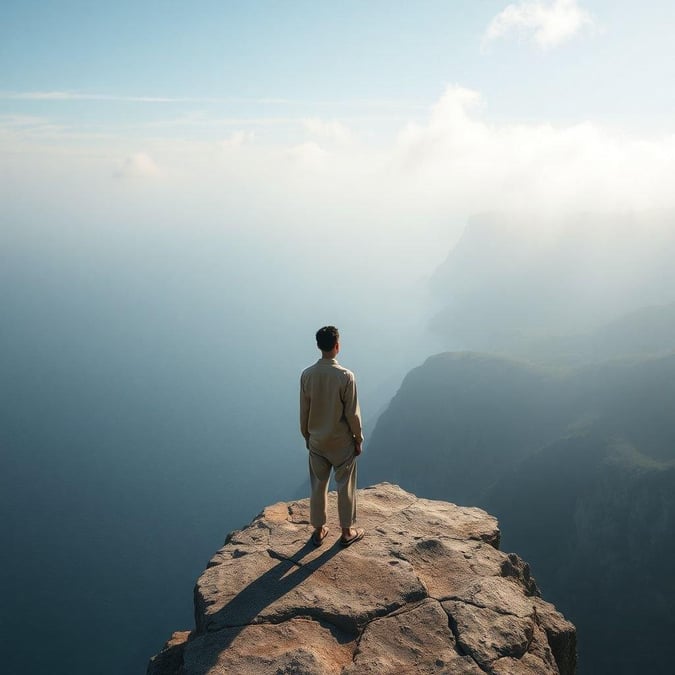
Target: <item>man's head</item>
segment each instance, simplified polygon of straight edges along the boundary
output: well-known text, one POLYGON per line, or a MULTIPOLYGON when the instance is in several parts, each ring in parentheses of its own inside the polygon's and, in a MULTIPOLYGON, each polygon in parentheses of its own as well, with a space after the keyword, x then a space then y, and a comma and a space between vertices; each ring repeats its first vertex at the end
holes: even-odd
POLYGON ((324 353, 339 352, 339 332, 337 328, 333 326, 326 326, 319 329, 316 334, 317 347, 324 353))

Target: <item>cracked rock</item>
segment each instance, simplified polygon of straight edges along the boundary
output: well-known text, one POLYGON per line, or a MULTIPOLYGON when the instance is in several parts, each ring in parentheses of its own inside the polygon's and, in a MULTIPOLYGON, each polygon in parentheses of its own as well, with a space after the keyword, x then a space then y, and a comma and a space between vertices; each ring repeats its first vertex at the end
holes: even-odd
MULTIPOLYGON (((228 535, 225 545, 214 555, 195 587, 195 631, 176 634, 149 664, 148 675, 291 674, 295 675, 416 673, 573 674, 576 666, 576 633, 573 625, 541 598, 528 566, 516 555, 499 552, 499 530, 495 519, 480 509, 459 507, 445 502, 420 499, 394 485, 382 484, 358 491, 359 525, 367 530, 365 539, 344 550, 338 545, 339 529, 335 524, 322 547, 315 548, 309 540, 308 500, 269 505, 249 526, 228 535)), ((336 494, 329 494, 329 516, 336 516, 336 494)))

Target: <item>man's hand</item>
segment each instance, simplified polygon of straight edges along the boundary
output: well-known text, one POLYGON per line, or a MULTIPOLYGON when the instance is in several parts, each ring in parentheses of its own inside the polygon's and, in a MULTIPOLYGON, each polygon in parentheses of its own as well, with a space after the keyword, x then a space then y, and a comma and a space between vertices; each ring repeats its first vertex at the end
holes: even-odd
POLYGON ((359 456, 362 452, 362 443, 360 442, 355 442, 355 456, 359 456))

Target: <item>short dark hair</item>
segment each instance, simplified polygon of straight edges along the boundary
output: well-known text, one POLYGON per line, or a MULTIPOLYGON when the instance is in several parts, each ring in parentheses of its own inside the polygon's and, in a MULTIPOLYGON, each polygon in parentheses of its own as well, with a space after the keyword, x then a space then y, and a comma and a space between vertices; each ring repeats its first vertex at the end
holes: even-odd
POLYGON ((337 328, 333 326, 325 326, 316 331, 316 340, 318 348, 322 351, 325 352, 331 351, 335 346, 339 339, 339 332, 337 328))

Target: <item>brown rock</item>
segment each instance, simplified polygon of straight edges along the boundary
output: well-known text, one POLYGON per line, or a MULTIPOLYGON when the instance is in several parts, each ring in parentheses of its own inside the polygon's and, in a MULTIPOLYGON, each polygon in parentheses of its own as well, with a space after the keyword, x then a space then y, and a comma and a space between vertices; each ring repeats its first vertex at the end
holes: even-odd
POLYGON ((230 673, 240 675, 276 675, 280 673, 324 673, 328 675, 339 675, 352 661, 355 648, 354 636, 346 635, 331 625, 307 619, 294 618, 278 624, 268 623, 225 629, 199 636, 185 647, 182 673, 230 673))
POLYGON ((363 632, 352 664, 343 671, 343 675, 359 675, 389 673, 436 673, 479 674, 483 672, 471 657, 459 653, 454 635, 449 627, 448 618, 440 603, 429 598, 411 609, 403 609, 370 623, 363 632))
MULTIPOLYGON (((496 520, 480 509, 464 508, 443 502, 420 499, 392 485, 382 484, 359 491, 359 526, 366 528, 366 537, 345 550, 338 545, 339 528, 335 527, 322 547, 315 548, 309 540, 308 500, 268 506, 247 528, 231 533, 197 582, 195 590, 196 632, 169 644, 151 663, 148 672, 154 675, 197 675, 291 673, 296 675, 386 673, 477 673, 522 674, 575 673, 576 637, 574 627, 541 598, 528 566, 519 557, 498 552, 499 535, 496 520)), ((330 493, 329 508, 335 513, 335 493, 330 493)))

